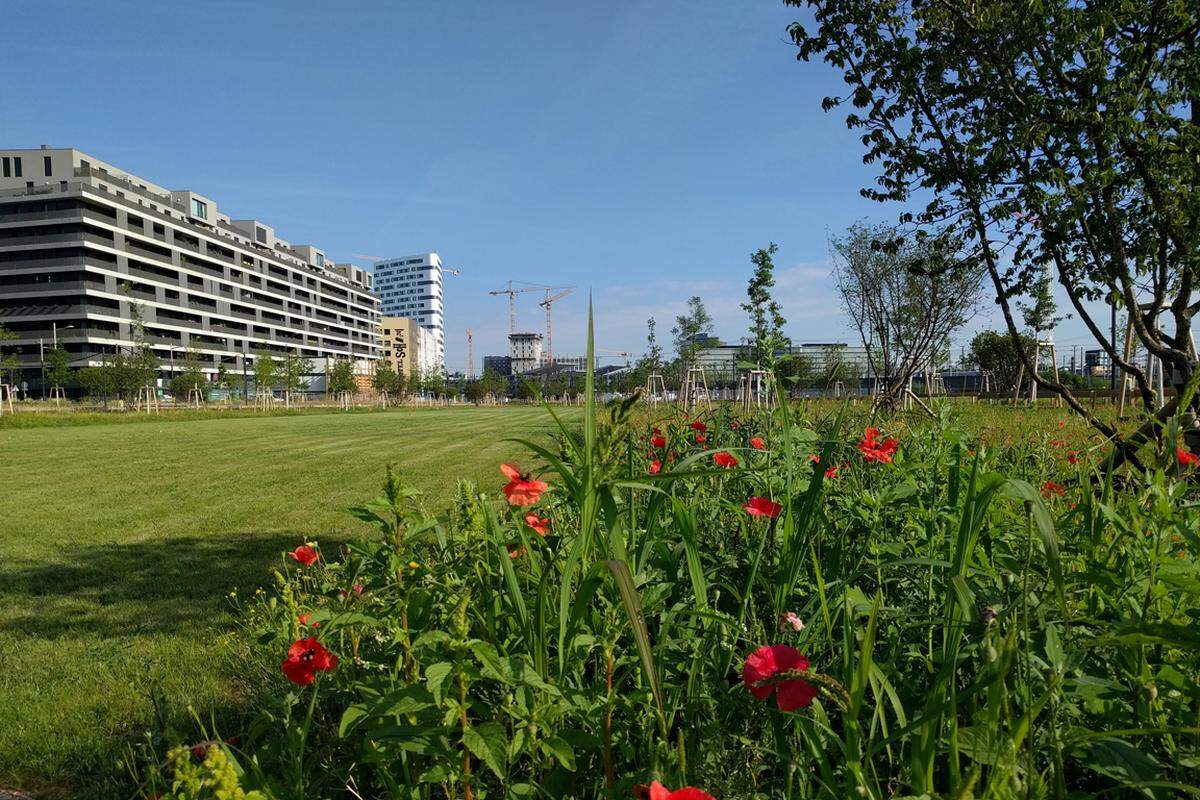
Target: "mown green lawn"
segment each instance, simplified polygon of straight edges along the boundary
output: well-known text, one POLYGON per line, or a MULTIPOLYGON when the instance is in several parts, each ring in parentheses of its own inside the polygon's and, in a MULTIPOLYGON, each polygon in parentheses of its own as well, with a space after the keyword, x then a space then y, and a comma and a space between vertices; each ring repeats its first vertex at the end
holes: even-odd
POLYGON ((153 725, 153 697, 163 697, 178 715, 191 702, 201 714, 234 710, 250 696, 236 680, 236 665, 219 639, 234 622, 226 595, 235 587, 246 593, 267 582, 280 553, 311 537, 329 545, 364 530, 344 509, 376 496, 385 464, 395 463, 404 480, 425 491, 429 507, 440 509, 461 477, 492 491, 503 482, 496 465, 524 451, 505 436, 549 436, 550 416, 539 408, 456 408, 259 418, 170 421, 0 430, 0 785, 64 796, 116 797, 120 749, 153 725))

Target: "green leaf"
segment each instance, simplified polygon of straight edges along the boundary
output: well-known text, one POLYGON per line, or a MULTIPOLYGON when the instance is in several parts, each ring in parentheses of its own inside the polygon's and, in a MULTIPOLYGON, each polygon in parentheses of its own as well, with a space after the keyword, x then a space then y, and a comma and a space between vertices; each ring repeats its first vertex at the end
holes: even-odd
POLYGON ((640 600, 627 566, 624 562, 608 560, 606 564, 612 573, 633 632, 636 645, 646 679, 654 697, 661 726, 665 730, 667 726, 663 700, 652 648, 642 614, 640 600))
POLYGON ((1100 637, 1095 641, 1100 645, 1117 644, 1137 644, 1162 645, 1191 650, 1200 650, 1200 630, 1194 625, 1183 625, 1163 622, 1161 623, 1145 623, 1117 628, 1115 632, 1100 637))
POLYGON ((498 723, 490 722, 475 726, 468 726, 463 733, 463 742, 470 752, 486 764, 498 778, 504 778, 507 753, 505 729, 498 723))
POLYGON ((452 673, 454 668, 452 664, 447 662, 438 662, 425 668, 426 686, 432 695, 436 704, 440 706, 443 701, 443 685, 452 673))
POLYGON ((339 725, 338 734, 339 738, 344 738, 346 734, 350 729, 368 716, 368 710, 363 704, 356 704, 347 707, 343 714, 339 725))
POLYGON ((476 641, 471 644, 472 652, 482 668, 483 676, 495 680, 507 683, 511 682, 512 676, 508 672, 495 647, 490 642, 476 641))
POLYGON ((569 771, 576 771, 574 750, 570 744, 560 737, 556 736, 552 736, 540 742, 541 748, 549 755, 557 759, 562 766, 569 771))

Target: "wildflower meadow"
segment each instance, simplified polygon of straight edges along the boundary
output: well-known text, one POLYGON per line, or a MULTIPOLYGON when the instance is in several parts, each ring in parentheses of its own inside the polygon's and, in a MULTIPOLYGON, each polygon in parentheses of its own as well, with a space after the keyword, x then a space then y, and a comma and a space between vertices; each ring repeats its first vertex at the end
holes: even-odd
POLYGON ((318 530, 279 558, 272 589, 241 603, 247 680, 262 688, 257 706, 237 731, 198 720, 190 740, 149 736, 128 758, 143 797, 602 798, 987 798, 1173 797, 1200 794, 1200 597, 1197 459, 1172 428, 1142 472, 1098 473, 1106 443, 1049 406, 1023 413, 1026 424, 993 430, 971 418, 982 407, 939 405, 937 419, 900 414, 871 420, 862 406, 794 403, 748 415, 726 405, 691 413, 624 400, 599 409, 588 386, 589 405, 579 425, 560 423, 554 447, 529 441, 521 463, 497 463, 491 485, 464 483, 435 496, 409 488, 401 468, 387 470, 381 496, 349 511, 364 523, 362 538, 342 547, 323 547, 318 530))

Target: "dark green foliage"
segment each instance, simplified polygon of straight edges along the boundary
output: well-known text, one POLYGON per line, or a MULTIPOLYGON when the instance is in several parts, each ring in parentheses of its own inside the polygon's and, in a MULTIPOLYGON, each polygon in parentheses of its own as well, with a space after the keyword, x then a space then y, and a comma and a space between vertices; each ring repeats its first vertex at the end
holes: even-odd
POLYGON ((770 243, 766 249, 759 249, 750 256, 755 269, 747 285, 747 301, 740 306, 750 317, 750 340, 752 349, 750 356, 756 365, 761 365, 776 349, 788 345, 783 330, 785 323, 780 305, 772 296, 770 291, 775 285, 773 256, 778 250, 776 243, 770 243))

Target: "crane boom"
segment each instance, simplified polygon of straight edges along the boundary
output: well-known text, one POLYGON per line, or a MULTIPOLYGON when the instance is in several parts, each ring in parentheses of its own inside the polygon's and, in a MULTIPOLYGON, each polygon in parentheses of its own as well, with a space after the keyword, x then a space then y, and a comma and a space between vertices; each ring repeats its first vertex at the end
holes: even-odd
POLYGON ((514 287, 514 282, 510 279, 505 286, 497 290, 489 291, 490 296, 508 295, 509 300, 510 334, 515 333, 515 296, 520 293, 539 291, 555 287, 534 286, 520 287, 514 287))

